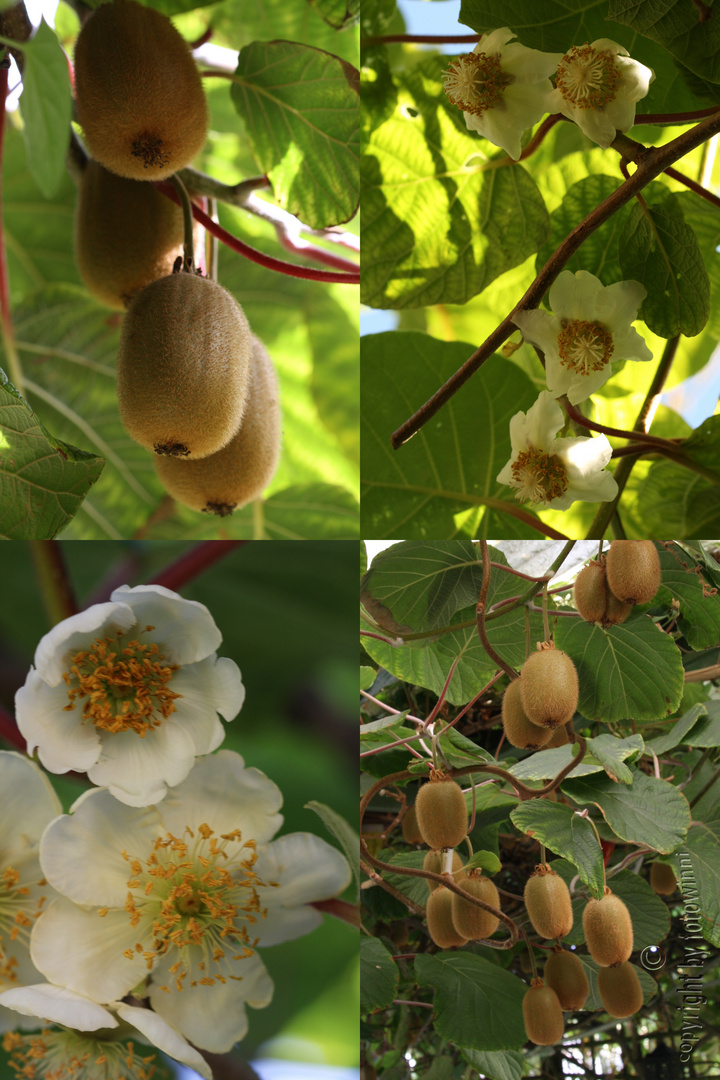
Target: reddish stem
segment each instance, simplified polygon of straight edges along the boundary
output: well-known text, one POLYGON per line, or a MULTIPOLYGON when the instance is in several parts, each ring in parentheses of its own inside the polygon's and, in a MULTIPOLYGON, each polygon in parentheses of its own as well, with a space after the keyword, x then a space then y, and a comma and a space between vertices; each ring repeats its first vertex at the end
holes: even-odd
POLYGON ((682 113, 658 114, 636 114, 635 119, 635 124, 674 122, 682 123, 704 118, 716 112, 720 109, 720 104, 700 110, 696 110, 682 113))
POLYGON ((714 205, 720 208, 720 198, 698 183, 672 167, 665 170, 665 174, 675 179, 714 205))
POLYGON ((668 440, 661 437, 654 436, 638 431, 629 431, 601 425, 588 419, 565 398, 562 398, 562 404, 566 412, 575 422, 588 429, 602 433, 631 440, 635 442, 642 442, 659 449, 670 449, 674 451, 678 449, 678 443, 673 440, 668 440))
POLYGON ((199 544, 181 556, 158 574, 150 583, 163 586, 169 589, 176 591, 198 576, 216 562, 223 558, 234 550, 250 542, 246 540, 236 540, 234 541, 208 541, 199 544))
POLYGON ((335 898, 325 900, 313 902, 309 905, 321 912, 335 917, 355 927, 360 927, 360 913, 357 905, 335 898))
POLYGON ((448 36, 434 35, 394 34, 396 35, 380 35, 370 36, 362 39, 362 45, 367 45, 393 43, 419 43, 434 44, 477 43, 482 36, 478 34, 455 35, 448 36))
POLYGON ((284 248, 302 257, 313 260, 341 271, 350 272, 358 272, 359 268, 356 264, 335 255, 323 249, 303 241, 296 243, 280 225, 275 229, 279 242, 284 248))

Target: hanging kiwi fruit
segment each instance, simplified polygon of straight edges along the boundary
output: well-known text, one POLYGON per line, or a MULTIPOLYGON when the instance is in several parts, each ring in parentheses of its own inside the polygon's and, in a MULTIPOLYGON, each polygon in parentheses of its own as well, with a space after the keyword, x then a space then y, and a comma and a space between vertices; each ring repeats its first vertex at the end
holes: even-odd
POLYGON ((414 805, 410 805, 406 809, 401 822, 401 829, 404 840, 410 844, 419 844, 423 842, 417 823, 417 817, 414 805))
POLYGON ((97 7, 84 24, 77 39, 74 60, 77 116, 91 155, 105 167, 120 176, 138 180, 164 179, 188 164, 201 151, 207 135, 208 111, 201 80, 189 47, 165 14, 131 0, 117 0, 97 7))
POLYGON ((425 843, 433 849, 454 848, 460 843, 466 834, 468 825, 468 813, 463 791, 457 783, 442 774, 437 774, 419 788, 415 804, 419 829, 425 843))
POLYGON ((626 604, 645 604, 653 600, 661 584, 661 569, 657 549, 651 540, 613 540, 606 557, 608 585, 615 597, 626 604))
MULTIPOLYGON (((425 853, 423 864, 423 869, 440 875, 443 871, 445 858, 443 850, 430 850, 425 853)), ((457 852, 453 850, 452 857, 452 877, 455 882, 458 883, 465 878, 465 874, 462 861, 457 852)), ((431 892, 440 887, 439 883, 426 878, 425 880, 428 888, 431 892)))
POLYGON ((526 883, 524 891, 524 900, 528 915, 535 931, 545 939, 558 939, 566 936, 573 927, 573 915, 571 897, 565 881, 552 869, 546 863, 536 866, 533 873, 526 883))
POLYGON ((583 1008, 589 996, 590 990, 589 984, 581 959, 574 953, 557 947, 555 952, 548 957, 544 970, 544 982, 556 992, 563 1011, 575 1011, 583 1008))
POLYGON ((431 892, 426 905, 426 916, 430 937, 438 947, 445 949, 466 944, 466 939, 457 931, 452 918, 452 892, 444 886, 441 886, 431 892))
POLYGON ((673 894, 677 887, 677 881, 673 869, 669 864, 655 861, 651 864, 650 873, 650 884, 656 894, 664 896, 673 894))
POLYGON ((598 973, 598 990, 605 1009, 613 1018, 623 1019, 637 1013, 643 1005, 643 991, 636 971, 632 964, 627 961, 616 967, 602 967, 598 973))
POLYGON ((599 900, 591 897, 583 911, 583 928, 587 947, 594 961, 602 967, 615 967, 628 960, 633 950, 633 929, 630 914, 626 905, 621 899, 612 893, 609 887, 605 885, 605 895, 599 900))
POLYGON ((599 623, 604 626, 616 625, 625 621, 632 610, 632 604, 621 601, 612 593, 607 582, 606 563, 605 557, 589 563, 581 570, 576 579, 574 589, 574 599, 576 608, 583 619, 588 622, 599 623))
MULTIPOLYGON (((465 900, 456 893, 451 893, 451 909, 453 922, 456 929, 462 936, 469 940, 488 939, 499 927, 499 919, 491 912, 485 910, 465 900)), ((500 900, 497 889, 492 881, 476 869, 469 871, 460 884, 465 893, 500 909, 500 900)))
POLYGON ((562 1010, 557 994, 551 987, 545 985, 541 978, 534 978, 523 999, 523 1014, 526 1033, 529 1040, 537 1045, 547 1046, 556 1044, 562 1040, 564 1029, 562 1010))
POLYGON ((577 708, 579 696, 579 686, 576 668, 571 658, 563 651, 555 648, 553 643, 544 642, 539 644, 538 651, 530 655, 522 667, 520 681, 520 697, 525 714, 532 723, 552 730, 572 719, 577 708))
POLYGON ((514 746, 518 748, 536 750, 547 744, 554 735, 550 729, 540 727, 528 719, 523 708, 521 698, 521 678, 511 680, 503 695, 502 702, 502 721, 506 739, 514 746))

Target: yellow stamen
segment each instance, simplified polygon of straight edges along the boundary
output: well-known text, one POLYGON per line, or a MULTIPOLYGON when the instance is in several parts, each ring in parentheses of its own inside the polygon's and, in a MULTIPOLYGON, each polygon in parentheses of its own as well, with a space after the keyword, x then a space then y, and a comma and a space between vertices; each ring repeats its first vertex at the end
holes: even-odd
POLYGON ((487 110, 495 108, 501 103, 506 87, 513 81, 513 77, 502 70, 500 63, 500 54, 489 54, 474 52, 457 58, 442 75, 445 92, 451 102, 465 112, 481 116, 487 110))
POLYGON ((562 496, 567 489, 569 483, 565 466, 560 458, 530 446, 526 451, 520 452, 512 463, 511 470, 513 478, 510 482, 510 486, 516 489, 516 497, 521 500, 548 503, 562 496))
POLYGON ((564 99, 576 108, 600 110, 615 99, 617 89, 621 79, 621 73, 614 54, 608 50, 596 50, 587 43, 582 46, 573 46, 559 64, 556 79, 557 87, 564 99))

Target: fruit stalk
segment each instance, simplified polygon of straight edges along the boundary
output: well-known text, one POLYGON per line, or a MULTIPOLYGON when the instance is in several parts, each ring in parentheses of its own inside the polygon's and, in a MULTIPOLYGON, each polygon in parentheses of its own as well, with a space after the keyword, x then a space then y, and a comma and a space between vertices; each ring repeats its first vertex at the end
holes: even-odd
POLYGON ((178 194, 183 213, 184 229, 184 264, 186 269, 192 270, 194 266, 193 209, 187 190, 177 174, 173 174, 169 179, 178 194))

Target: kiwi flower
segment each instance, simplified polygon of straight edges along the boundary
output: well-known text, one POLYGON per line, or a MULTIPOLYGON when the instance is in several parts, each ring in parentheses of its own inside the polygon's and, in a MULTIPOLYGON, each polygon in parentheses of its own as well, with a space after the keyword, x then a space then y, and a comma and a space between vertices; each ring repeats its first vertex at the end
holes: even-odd
POLYGON ((456 58, 442 75, 445 92, 452 103, 462 110, 467 128, 477 132, 517 161, 521 156, 521 135, 549 111, 547 103, 553 90, 549 77, 556 70, 560 55, 540 52, 512 41, 515 35, 509 28, 502 28, 485 35, 470 54, 456 58))
POLYGON ((631 326, 647 293, 642 284, 632 279, 605 286, 591 273, 582 270, 575 273, 562 271, 550 289, 549 300, 552 313, 538 309, 518 312, 512 320, 521 330, 525 339, 538 346, 545 354, 547 387, 554 398, 566 394, 572 405, 585 400, 611 377, 613 362, 621 360, 650 361, 652 353, 639 333, 631 326))
POLYGON ((238 714, 245 696, 239 669, 233 661, 215 655, 222 638, 206 606, 156 585, 117 588, 107 603, 98 604, 57 624, 39 643, 28 677, 16 696, 16 718, 30 755, 37 748, 40 761, 52 773, 80 770, 127 805, 140 806, 158 802, 170 788, 186 778, 196 758, 217 748, 225 736, 218 712, 229 722, 238 714))
POLYGON ((21 1036, 15 1031, 4 1036, 3 1046, 18 1077, 31 1077, 35 1080, 71 1077, 75 1080, 149 1080, 154 1071, 154 1054, 139 1053, 133 1042, 139 1042, 156 1047, 171 1057, 194 1069, 208 1080, 213 1080, 210 1068, 200 1054, 173 1028, 151 1010, 118 1002, 106 1008, 75 992, 50 984, 38 984, 0 993, 0 1003, 31 1019, 33 1029, 43 1026, 40 1020, 59 1025, 59 1030, 44 1028, 40 1034, 21 1036))
POLYGON ((631 58, 624 47, 608 39, 599 39, 591 43, 572 47, 561 59, 557 67, 556 88, 548 99, 548 111, 562 114, 575 122, 585 135, 605 149, 614 141, 617 131, 624 132, 629 130, 635 122, 636 103, 647 95, 650 83, 655 79, 654 71, 631 58))
POLYGON ((131 992, 138 998, 147 996, 154 1011, 195 1045, 222 1054, 247 1033, 246 1006, 267 1007, 275 989, 257 950, 304 935, 317 927, 323 918, 312 904, 335 896, 345 888, 350 877, 348 863, 338 851, 314 835, 299 832, 271 840, 282 823, 282 794, 273 782, 230 750, 200 759, 184 782, 171 789, 160 805, 134 808, 116 801, 105 788, 85 792, 67 814, 50 823, 42 838, 39 857, 46 877, 60 893, 35 922, 31 942, 32 961, 49 981, 106 1005, 131 992))
POLYGON ((510 420, 511 457, 498 476, 498 482, 514 488, 517 499, 543 504, 541 508, 565 510, 576 500, 595 502, 613 500, 618 490, 614 476, 604 471, 613 451, 604 434, 594 438, 578 437, 559 439, 555 437, 565 421, 563 411, 548 391, 543 391, 527 413, 519 412, 510 420))

